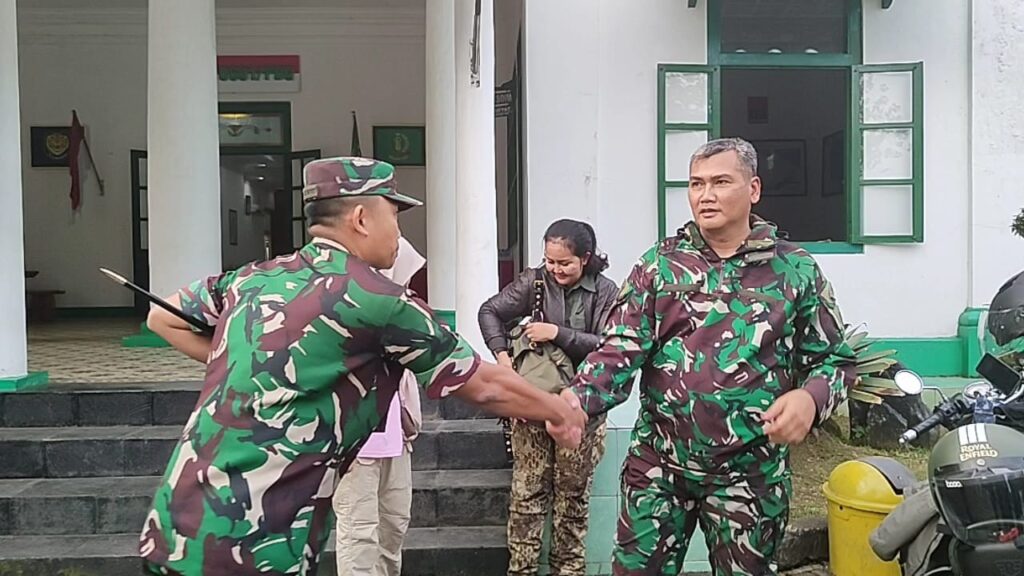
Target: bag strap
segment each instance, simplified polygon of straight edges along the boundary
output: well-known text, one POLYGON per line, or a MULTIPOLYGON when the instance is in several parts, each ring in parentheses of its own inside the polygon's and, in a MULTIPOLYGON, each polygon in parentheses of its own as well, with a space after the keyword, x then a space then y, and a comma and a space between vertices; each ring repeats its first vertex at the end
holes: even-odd
POLYGON ((543 270, 536 267, 533 281, 534 293, 534 298, 531 315, 534 322, 544 322, 544 317, 543 311, 544 289, 545 284, 543 276, 543 270))

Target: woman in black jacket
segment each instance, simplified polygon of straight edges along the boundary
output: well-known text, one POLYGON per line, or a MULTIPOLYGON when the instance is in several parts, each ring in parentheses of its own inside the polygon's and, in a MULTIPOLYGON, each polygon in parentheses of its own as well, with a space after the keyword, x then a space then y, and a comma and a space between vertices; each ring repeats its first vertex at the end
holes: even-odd
MULTIPOLYGON (((601 272, 608 267, 607 257, 598 250, 593 228, 585 222, 563 219, 551 224, 544 236, 544 265, 528 270, 481 306, 478 317, 482 335, 499 364, 514 368, 508 328, 531 316, 523 331, 532 343, 551 342, 566 355, 574 368, 599 344, 601 331, 617 295, 617 285, 601 272), (542 283, 543 291, 539 301, 535 281, 542 283), (543 319, 532 318, 539 307, 543 319)), ((604 452, 605 419, 604 415, 590 421, 580 447, 574 451, 558 448, 540 423, 517 421, 512 424, 513 478, 508 521, 509 576, 535 575, 538 569, 545 519, 550 510, 553 514, 552 540, 549 557, 552 575, 583 576, 586 572, 585 547, 593 473, 604 452)))

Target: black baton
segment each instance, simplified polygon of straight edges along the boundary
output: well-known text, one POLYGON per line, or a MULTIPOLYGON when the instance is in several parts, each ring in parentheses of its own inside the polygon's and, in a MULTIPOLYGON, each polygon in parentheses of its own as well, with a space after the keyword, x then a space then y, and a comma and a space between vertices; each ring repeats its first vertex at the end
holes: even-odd
POLYGON ((188 315, 171 305, 165 300, 143 288, 129 281, 124 277, 108 269, 100 267, 99 269, 102 273, 115 282, 120 285, 128 288, 144 296, 151 302, 166 310, 196 328, 205 335, 213 337, 214 332, 214 328, 202 321, 188 315))

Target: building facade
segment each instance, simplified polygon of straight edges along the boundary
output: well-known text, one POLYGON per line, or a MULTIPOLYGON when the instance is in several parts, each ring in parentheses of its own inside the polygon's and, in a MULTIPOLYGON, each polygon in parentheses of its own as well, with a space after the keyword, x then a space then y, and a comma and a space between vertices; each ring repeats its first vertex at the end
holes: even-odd
MULTIPOLYGON (((1020 242, 1010 232, 1011 217, 1024 205, 1024 116, 1017 103, 1024 88, 1024 5, 1016 0, 643 0, 483 0, 479 16, 473 0, 149 0, 104 0, 86 5, 72 0, 0 0, 0 308, 8 319, 0 330, 0 377, 9 389, 27 381, 24 311, 25 289, 60 289, 59 307, 102 314, 134 308, 131 293, 114 289, 96 268, 109 266, 164 294, 194 278, 300 245, 305 239, 297 196, 303 163, 315 157, 361 152, 394 160, 404 192, 427 201, 427 208, 402 215, 405 235, 428 257, 427 273, 416 285, 477 344, 476 308, 519 268, 540 261, 542 231, 556 217, 590 220, 612 262, 609 275, 619 282, 643 250, 690 219, 686 198, 689 153, 712 136, 743 136, 756 145, 766 192, 756 210, 811 250, 833 283, 845 318, 896 348, 906 364, 928 376, 968 376, 976 360, 977 317, 1001 283, 1024 266, 1020 242), (70 206, 65 135, 74 109, 83 123, 93 162, 83 169, 81 208, 70 206), (23 269, 40 273, 27 281, 23 269)), ((629 428, 635 406, 619 411, 622 430, 629 428)), ((615 484, 614 465, 608 464, 599 482, 615 484)), ((614 490, 601 488, 594 498, 614 498, 614 490)))

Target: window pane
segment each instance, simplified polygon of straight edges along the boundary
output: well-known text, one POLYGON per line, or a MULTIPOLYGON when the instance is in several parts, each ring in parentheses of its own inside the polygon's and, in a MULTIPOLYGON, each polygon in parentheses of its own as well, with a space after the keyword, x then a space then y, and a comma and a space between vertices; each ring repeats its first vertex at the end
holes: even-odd
POLYGON ((148 190, 145 188, 141 188, 138 190, 139 200, 139 217, 143 219, 148 218, 148 190))
POLYGON ((864 186, 862 195, 863 201, 862 225, 863 234, 867 236, 894 235, 911 235, 913 231, 913 185, 900 185, 898 186, 864 186))
POLYGON ((867 180, 888 179, 909 179, 913 177, 913 155, 912 146, 913 138, 912 129, 892 129, 866 130, 863 134, 863 178, 867 180))
POLYGON ((140 221, 140 250, 148 250, 148 221, 140 221))
POLYGON ((303 213, 302 198, 302 194, 300 190, 295 190, 290 192, 292 199, 292 217, 300 217, 303 213))
POLYGON ((708 135, 707 131, 671 131, 666 133, 665 153, 666 181, 687 181, 689 177, 689 164, 690 158, 694 151, 707 141, 708 135))
POLYGON ((757 151, 762 187, 761 200, 753 207, 756 214, 774 223, 794 241, 847 241, 849 237, 848 189, 846 176, 849 133, 846 129, 850 114, 851 93, 849 71, 836 69, 747 69, 725 68, 721 76, 721 130, 723 134, 739 136, 749 141, 757 151))
POLYGON ((148 186, 148 164, 147 159, 143 157, 138 159, 139 173, 139 186, 145 187, 148 186))
POLYGON ((666 189, 665 194, 665 231, 667 236, 674 236, 677 230, 693 218, 689 204, 687 187, 671 187, 666 189))
POLYGON ((665 119, 667 123, 684 123, 703 124, 708 122, 708 75, 704 73, 665 73, 665 119))
POLYGON ((866 73, 861 76, 863 99, 863 123, 867 124, 878 123, 913 122, 913 72, 866 73))
POLYGON ((293 244, 296 249, 304 245, 304 236, 305 228, 302 220, 293 220, 293 244))
POLYGON ((221 146, 284 146, 284 135, 281 115, 276 113, 222 113, 218 115, 219 129, 219 141, 221 146))
POLYGON ((303 161, 299 158, 291 158, 291 169, 292 187, 297 187, 301 189, 303 182, 303 161))
POLYGON ((721 0, 721 49, 723 53, 847 53, 847 17, 846 0, 721 0))

